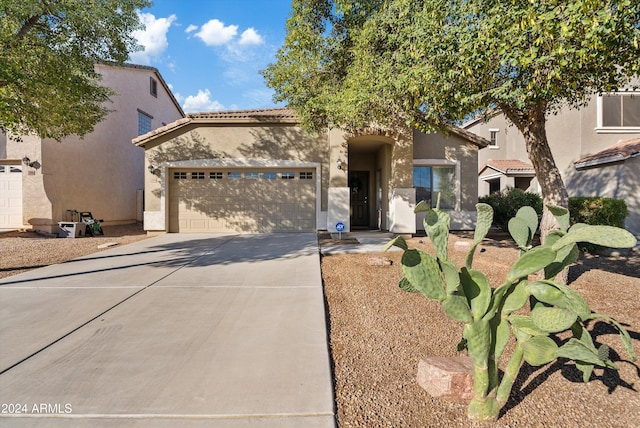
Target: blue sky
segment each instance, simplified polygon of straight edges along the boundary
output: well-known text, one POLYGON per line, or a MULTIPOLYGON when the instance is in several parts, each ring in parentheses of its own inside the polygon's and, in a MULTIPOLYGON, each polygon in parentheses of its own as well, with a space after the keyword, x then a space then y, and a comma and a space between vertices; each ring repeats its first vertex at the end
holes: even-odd
POLYGON ((275 106, 272 99, 273 91, 265 85, 264 80, 259 71, 275 60, 275 54, 284 41, 286 20, 290 13, 291 0, 155 0, 152 7, 140 11, 140 19, 147 27, 134 35, 145 50, 131 54, 129 62, 156 67, 169 85, 185 112, 195 112, 225 110, 266 108, 275 106))

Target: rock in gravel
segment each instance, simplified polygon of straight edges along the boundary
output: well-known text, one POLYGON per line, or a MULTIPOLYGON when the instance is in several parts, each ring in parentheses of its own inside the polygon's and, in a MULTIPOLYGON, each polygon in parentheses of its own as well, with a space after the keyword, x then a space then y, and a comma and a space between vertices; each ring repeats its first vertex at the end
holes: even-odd
POLYGON ((417 382, 430 395, 436 398, 440 398, 462 402, 469 402, 473 397, 473 362, 470 357, 462 356, 458 357, 429 357, 421 359, 418 364, 417 382))
POLYGON ((393 261, 387 258, 383 257, 376 256, 372 256, 368 258, 368 264, 371 266, 391 266, 393 263, 393 261))

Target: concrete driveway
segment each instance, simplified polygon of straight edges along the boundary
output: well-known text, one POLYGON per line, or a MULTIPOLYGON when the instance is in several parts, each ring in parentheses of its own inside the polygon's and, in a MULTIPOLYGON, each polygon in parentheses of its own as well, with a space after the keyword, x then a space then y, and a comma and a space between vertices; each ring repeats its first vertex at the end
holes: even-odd
POLYGON ((0 426, 160 427, 189 426, 236 427, 335 427, 334 402, 316 234, 220 235, 191 235, 167 234, 0 280, 0 426))

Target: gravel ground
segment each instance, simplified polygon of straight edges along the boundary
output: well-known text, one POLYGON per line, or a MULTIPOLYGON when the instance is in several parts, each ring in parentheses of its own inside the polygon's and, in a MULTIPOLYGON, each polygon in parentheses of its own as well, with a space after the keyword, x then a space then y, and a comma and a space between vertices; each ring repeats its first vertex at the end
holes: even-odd
MULTIPOLYGON (((329 315, 330 341, 334 370, 337 415, 340 427, 473 427, 466 417, 466 405, 432 398, 415 383, 418 360, 425 356, 454 356, 463 325, 449 320, 437 304, 418 294, 403 292, 396 287, 401 276, 399 265, 400 253, 375 254, 393 260, 393 266, 370 266, 368 260, 371 255, 363 254, 325 256, 322 260, 322 272, 329 315)), ((631 363, 622 351, 615 359, 620 371, 597 369, 588 385, 581 382, 581 374, 566 360, 535 368, 524 366, 513 390, 511 399, 495 427, 640 427, 640 363, 631 363)), ((618 257, 583 256, 570 271, 572 286, 581 292, 594 310, 610 315, 626 325, 632 336, 637 353, 640 353, 640 258, 637 252, 630 256, 618 257)), ((100 251, 98 245, 109 242, 124 244, 147 238, 140 225, 104 226, 105 236, 71 239, 57 239, 40 236, 32 232, 16 232, 0 234, 0 278, 100 251)), ((485 272, 494 286, 501 282, 518 252, 507 240, 488 238, 480 247, 474 261, 474 267, 485 272)), ((602 324, 594 324, 598 342, 610 344, 615 350, 622 350, 617 334, 602 324)), ((465 234, 450 239, 450 255, 457 265, 464 264, 464 253, 454 251, 453 242, 468 239, 465 234)), ((434 251, 425 238, 412 238, 409 246, 434 251)))
MULTIPOLYGON (((397 284, 401 276, 399 264, 401 253, 376 254, 391 259, 394 265, 387 267, 371 267, 367 261, 371 255, 361 254, 324 256, 322 262, 322 272, 329 314, 331 351, 334 365, 337 412, 340 427, 456 427, 487 426, 468 422, 466 412, 467 405, 432 398, 415 382, 419 358, 430 356, 456 356, 455 348, 461 336, 462 324, 450 320, 437 304, 419 294, 407 293, 398 289, 397 284)), ((629 361, 616 334, 602 324, 596 324, 597 342, 608 344, 622 353, 614 358, 620 371, 596 369, 590 383, 581 383, 581 373, 566 360, 535 368, 524 365, 512 392, 512 396, 495 427, 640 427, 640 365, 629 361)), ((610 315, 626 325, 633 338, 636 351, 640 354, 640 257, 636 254, 628 257, 583 257, 569 275, 573 286, 583 294, 593 310, 610 315)), ((495 287, 502 281, 512 261, 517 258, 517 250, 504 240, 486 240, 476 255, 473 267, 485 272, 495 287)), ((450 239, 449 255, 459 267, 464 264, 464 253, 456 252, 452 243, 465 238, 450 239)), ((412 238, 409 247, 419 247, 435 253, 425 238, 412 238)))
POLYGON ((128 224, 130 225, 102 226, 104 236, 73 238, 58 238, 54 236, 46 236, 30 231, 20 231, 0 233, 0 278, 2 278, 20 273, 36 268, 61 262, 96 252, 101 251, 98 246, 107 243, 114 243, 121 245, 147 238, 141 224, 128 224))

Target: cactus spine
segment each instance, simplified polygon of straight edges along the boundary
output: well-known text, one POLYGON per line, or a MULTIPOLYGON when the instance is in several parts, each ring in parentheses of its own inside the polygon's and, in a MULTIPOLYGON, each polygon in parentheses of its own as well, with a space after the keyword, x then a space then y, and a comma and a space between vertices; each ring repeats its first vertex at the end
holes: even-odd
POLYGON ((584 382, 588 381, 595 366, 615 368, 615 364, 609 359, 609 349, 604 345, 597 350, 584 322, 597 318, 609 323, 619 331, 624 348, 635 362, 636 357, 629 334, 619 323, 605 315, 593 313, 582 296, 570 287, 553 281, 555 275, 576 261, 578 256, 577 242, 584 242, 620 248, 632 247, 637 243, 635 237, 623 229, 605 226, 569 225, 568 210, 558 207, 549 207, 563 229, 551 232, 544 245, 532 247, 533 238, 538 226, 537 214, 531 207, 522 207, 508 225, 509 231, 520 249, 520 257, 510 270, 504 283, 493 290, 483 273, 472 268, 474 254, 477 247, 487 234, 492 223, 493 209, 487 204, 476 204, 478 214, 473 243, 466 257, 465 266, 459 269, 448 259, 447 247, 450 221, 447 212, 430 208, 422 202, 417 205, 416 210, 425 212, 425 230, 436 250, 435 256, 418 249, 410 249, 402 237, 393 238, 385 247, 397 246, 404 250, 401 262, 404 276, 398 285, 404 290, 417 291, 433 300, 440 301, 446 314, 454 320, 465 324, 458 350, 466 350, 474 364, 474 396, 468 408, 469 419, 477 421, 496 421, 501 408, 505 405, 523 361, 534 366, 542 365, 561 357, 575 360, 577 368, 582 371, 584 382), (499 377, 498 364, 512 332, 516 339, 515 349, 508 362, 503 377, 499 377), (559 346, 550 336, 570 330, 574 337, 559 346), (528 276, 541 270, 545 272, 544 279, 529 281, 528 276), (528 304, 530 305, 530 315, 518 315, 513 313, 528 304))

